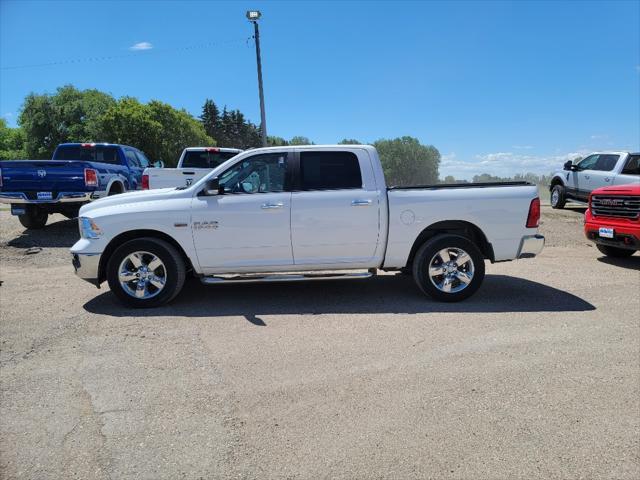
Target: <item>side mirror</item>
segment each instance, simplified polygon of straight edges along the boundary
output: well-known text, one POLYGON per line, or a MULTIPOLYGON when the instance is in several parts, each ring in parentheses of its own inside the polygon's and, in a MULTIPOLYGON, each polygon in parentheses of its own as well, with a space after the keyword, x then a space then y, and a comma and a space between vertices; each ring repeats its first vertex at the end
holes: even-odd
POLYGON ((566 162, 565 161, 563 168, 564 170, 568 171, 572 170, 573 164, 574 163, 570 160, 566 162))
POLYGON ((154 162, 153 163, 153 167, 156 168, 164 168, 164 162, 162 160, 158 160, 154 162))
POLYGON ((206 181, 205 186, 203 192, 205 196, 214 196, 223 193, 221 190, 218 177, 214 177, 206 181))

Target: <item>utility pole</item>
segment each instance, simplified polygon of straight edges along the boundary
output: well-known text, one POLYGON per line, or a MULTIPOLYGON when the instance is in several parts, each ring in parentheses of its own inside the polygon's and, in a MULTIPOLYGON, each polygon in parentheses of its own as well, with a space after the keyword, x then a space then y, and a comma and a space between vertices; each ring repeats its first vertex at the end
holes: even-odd
POLYGON ((259 11, 247 11, 246 15, 248 20, 254 24, 254 34, 256 49, 257 70, 260 104, 261 120, 260 131, 261 129, 262 146, 266 148, 267 144, 266 115, 265 110, 261 63, 260 45, 258 19, 262 16, 259 11))

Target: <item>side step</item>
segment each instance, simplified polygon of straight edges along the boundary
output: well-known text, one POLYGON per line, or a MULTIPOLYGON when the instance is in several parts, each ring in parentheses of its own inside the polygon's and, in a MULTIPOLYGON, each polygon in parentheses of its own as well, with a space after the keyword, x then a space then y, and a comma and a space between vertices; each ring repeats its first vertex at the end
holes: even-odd
POLYGON ((226 275, 207 276, 200 279, 203 284, 220 284, 243 283, 278 282, 325 280, 347 280, 364 279, 369 278, 375 275, 375 269, 370 270, 372 271, 355 273, 307 273, 303 274, 291 273, 248 274, 226 275))

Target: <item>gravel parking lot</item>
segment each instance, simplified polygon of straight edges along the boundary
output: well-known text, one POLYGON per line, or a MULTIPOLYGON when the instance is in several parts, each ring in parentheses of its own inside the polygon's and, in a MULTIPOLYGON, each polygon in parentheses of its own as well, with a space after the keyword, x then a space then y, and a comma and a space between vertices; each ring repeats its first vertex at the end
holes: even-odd
POLYGON ((582 235, 582 210, 553 211, 544 207, 541 231, 547 238, 547 249, 536 259, 488 265, 485 284, 473 298, 458 304, 441 304, 422 297, 410 277, 386 274, 364 281, 205 287, 193 280, 171 306, 147 311, 128 311, 115 303, 106 285, 100 290, 74 277, 67 250, 77 238, 77 223, 54 215, 45 230, 27 233, 6 210, 0 212, 1 403, 0 416, 0 478, 162 479, 191 478, 433 478, 479 479, 584 478, 639 479, 640 471, 640 255, 616 261, 604 258, 582 235))

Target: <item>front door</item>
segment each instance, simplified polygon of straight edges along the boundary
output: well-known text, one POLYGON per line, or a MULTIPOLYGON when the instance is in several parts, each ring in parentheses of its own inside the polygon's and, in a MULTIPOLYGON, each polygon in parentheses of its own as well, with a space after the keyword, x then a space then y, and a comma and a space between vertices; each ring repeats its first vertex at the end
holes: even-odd
POLYGON ((374 258, 379 240, 379 193, 373 184, 371 163, 367 153, 363 150, 357 154, 351 151, 310 151, 300 150, 296 190, 292 193, 291 234, 295 265, 317 265, 347 263, 356 264, 365 264, 374 258))
POLYGON ((598 188, 603 187, 610 186, 614 183, 615 169, 616 165, 620 159, 620 155, 614 154, 599 154, 597 160, 589 172, 585 172, 585 190, 589 193, 598 188))
POLYGON ((291 195, 288 184, 288 151, 249 156, 235 163, 219 176, 221 194, 214 196, 195 195, 192 206, 192 224, 194 243, 200 265, 210 273, 221 272, 266 271, 272 268, 293 265, 290 232, 291 195))

